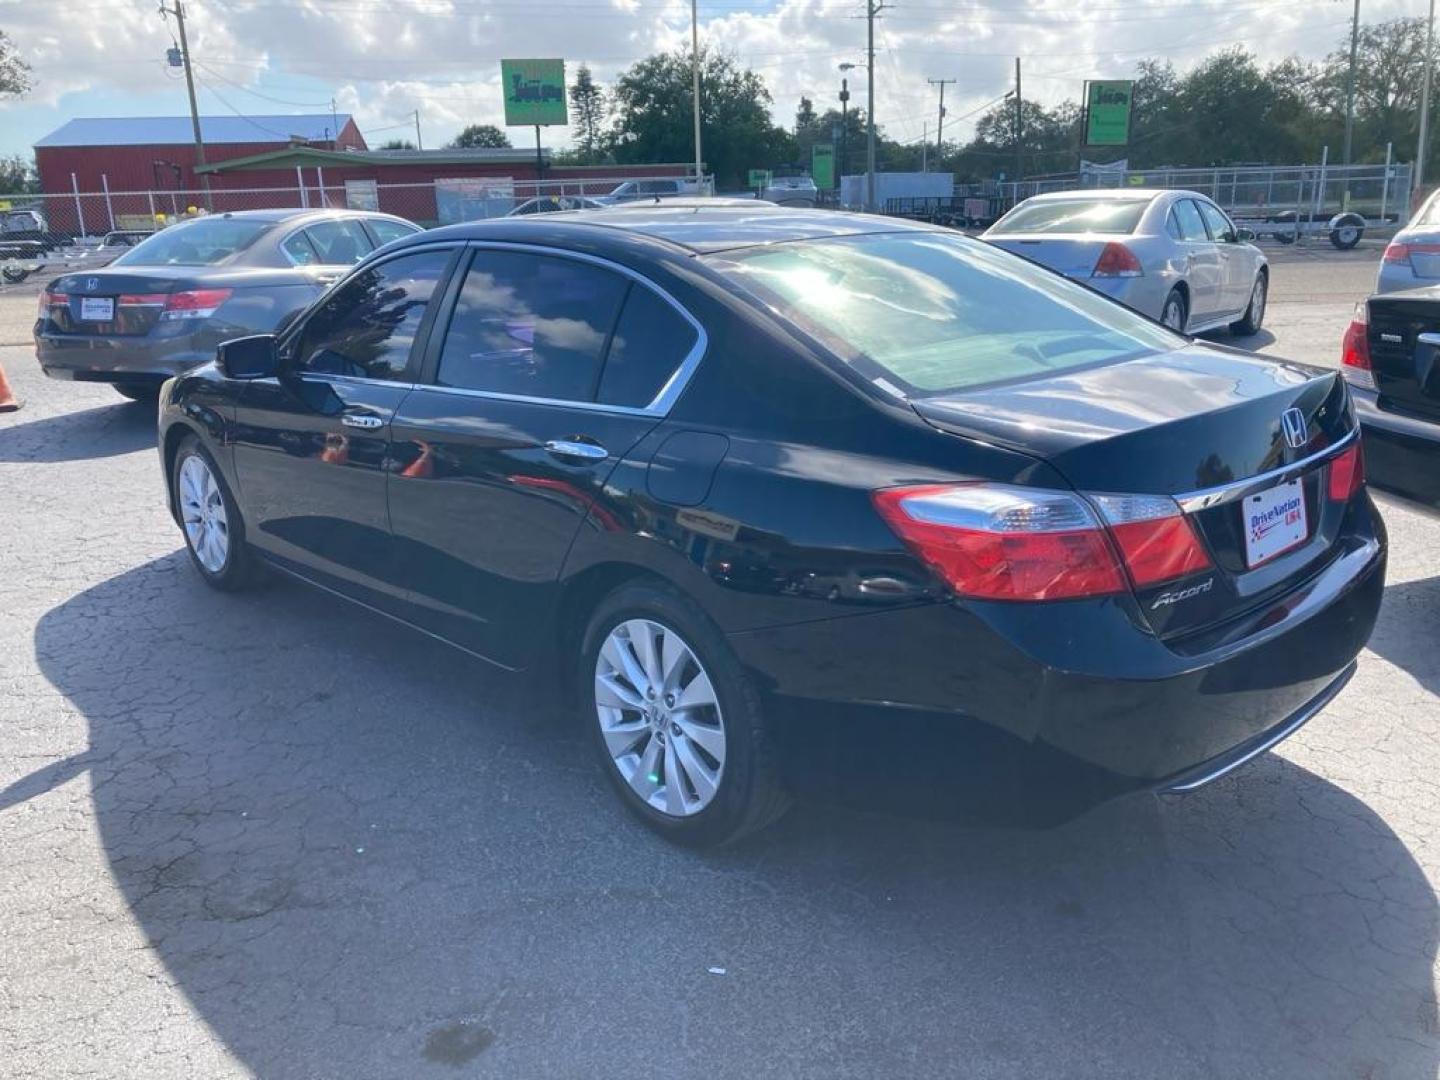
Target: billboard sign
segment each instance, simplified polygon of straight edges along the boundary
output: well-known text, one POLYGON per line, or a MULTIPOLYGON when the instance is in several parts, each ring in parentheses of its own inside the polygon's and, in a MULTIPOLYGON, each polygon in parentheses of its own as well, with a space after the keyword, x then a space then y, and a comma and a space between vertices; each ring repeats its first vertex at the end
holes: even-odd
POLYGON ((563 59, 510 59, 501 61, 502 90, 504 97, 505 120, 506 126, 567 125, 566 90, 563 59))
POLYGON ((835 187, 834 154, 834 144, 815 144, 812 149, 812 159, 811 176, 818 190, 828 190, 835 187))
POLYGON ((1088 81, 1086 96, 1086 144, 1092 146, 1125 146, 1128 142, 1133 82, 1128 80, 1088 81))
POLYGON ((748 170, 747 179, 747 186, 753 189, 762 189, 770 185, 772 174, 770 170, 753 168, 748 170))

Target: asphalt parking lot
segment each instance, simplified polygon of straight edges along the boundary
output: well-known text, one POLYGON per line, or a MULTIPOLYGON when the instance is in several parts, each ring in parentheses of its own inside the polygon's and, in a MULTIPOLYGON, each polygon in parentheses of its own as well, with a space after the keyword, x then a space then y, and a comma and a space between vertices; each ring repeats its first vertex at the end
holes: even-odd
MULTIPOLYGON (((0 428, 0 1076, 290 1077, 1132 1077, 1435 1078, 1440 1067, 1436 980, 1440 925, 1440 516, 1380 495, 1393 546, 1382 621, 1350 687, 1302 732, 1244 770, 1182 801, 1132 797, 1053 831, 1001 829, 809 804, 746 845, 709 855, 671 849, 622 814, 575 730, 523 679, 499 676, 410 632, 291 584, 236 598, 209 592, 189 567, 166 511, 153 444, 153 412, 100 387, 43 380, 27 344, 36 291, 31 284, 0 292, 0 360, 27 406, 0 428)), ((1378 248, 1343 253, 1278 251, 1267 330, 1241 345, 1333 366, 1349 311, 1372 282, 1378 248)))

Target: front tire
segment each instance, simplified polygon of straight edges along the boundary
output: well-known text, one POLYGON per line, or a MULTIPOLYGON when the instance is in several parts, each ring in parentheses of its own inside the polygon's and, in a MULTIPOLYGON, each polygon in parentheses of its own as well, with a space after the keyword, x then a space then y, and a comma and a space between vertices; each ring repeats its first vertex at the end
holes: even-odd
POLYGON ((1262 327, 1268 299, 1268 275, 1262 271, 1257 276, 1253 286, 1248 306, 1241 320, 1230 325, 1231 334, 1246 336, 1257 334, 1262 327))
POLYGON ((172 491, 179 521, 191 561, 207 584, 221 591, 237 591, 253 585, 259 573, 255 558, 245 541, 241 515, 217 465, 195 435, 187 435, 177 449, 171 476, 172 491))
POLYGON ((1161 312, 1160 322, 1168 328, 1182 334, 1185 333, 1185 327, 1188 316, 1188 307, 1183 291, 1177 287, 1172 289, 1167 296, 1161 312))
POLYGON ((690 600, 662 585, 634 584, 620 588, 599 604, 585 631, 577 673, 579 701, 603 770, 627 808, 666 840, 691 847, 712 847, 733 842, 777 820, 790 804, 781 782, 777 748, 769 734, 757 693, 721 633, 690 600))

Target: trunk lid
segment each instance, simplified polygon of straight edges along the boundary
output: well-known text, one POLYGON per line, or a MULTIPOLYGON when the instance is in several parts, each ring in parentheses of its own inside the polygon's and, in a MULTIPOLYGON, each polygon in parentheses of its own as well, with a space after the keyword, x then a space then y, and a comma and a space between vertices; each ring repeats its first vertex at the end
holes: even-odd
POLYGON ((1129 234, 1101 234, 1007 233, 984 237, 988 243, 1041 264, 1072 278, 1089 279, 1106 244, 1113 241, 1123 242, 1131 238, 1129 234))
POLYGON ((1369 315, 1368 339, 1374 378, 1381 408, 1431 420, 1440 419, 1440 340, 1431 337, 1440 333, 1440 285, 1373 297, 1368 301, 1369 315))
POLYGON ((1344 504, 1327 501, 1325 452, 1352 437, 1355 425, 1339 373, 1279 362, 1216 346, 1195 345, 1162 354, 1035 379, 912 400, 916 412, 942 431, 1026 453, 1052 464, 1079 492, 1188 496, 1186 515, 1212 560, 1212 568, 1136 593, 1144 617, 1156 633, 1166 638, 1205 628, 1265 602, 1311 574, 1330 558, 1344 518, 1344 504), (1303 501, 1304 540, 1262 560, 1264 545, 1247 548, 1248 512, 1303 501), (1298 409, 1306 428, 1297 447, 1287 440, 1281 414, 1298 409), (1251 505, 1252 487, 1259 488, 1262 502, 1251 505), (1303 470, 1290 468, 1315 457, 1303 470))

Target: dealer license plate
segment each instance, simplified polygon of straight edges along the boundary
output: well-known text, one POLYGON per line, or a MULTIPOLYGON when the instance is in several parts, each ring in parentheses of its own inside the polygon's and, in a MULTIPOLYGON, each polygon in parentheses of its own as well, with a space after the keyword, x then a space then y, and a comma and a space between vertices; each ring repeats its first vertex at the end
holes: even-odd
POLYGON ((85 321, 114 321, 115 302, 113 297, 81 297, 80 302, 80 318, 85 321))
POLYGON ((1302 481, 1294 480, 1247 497, 1242 504, 1246 549, 1247 565, 1253 568, 1304 542, 1309 535, 1302 481))

